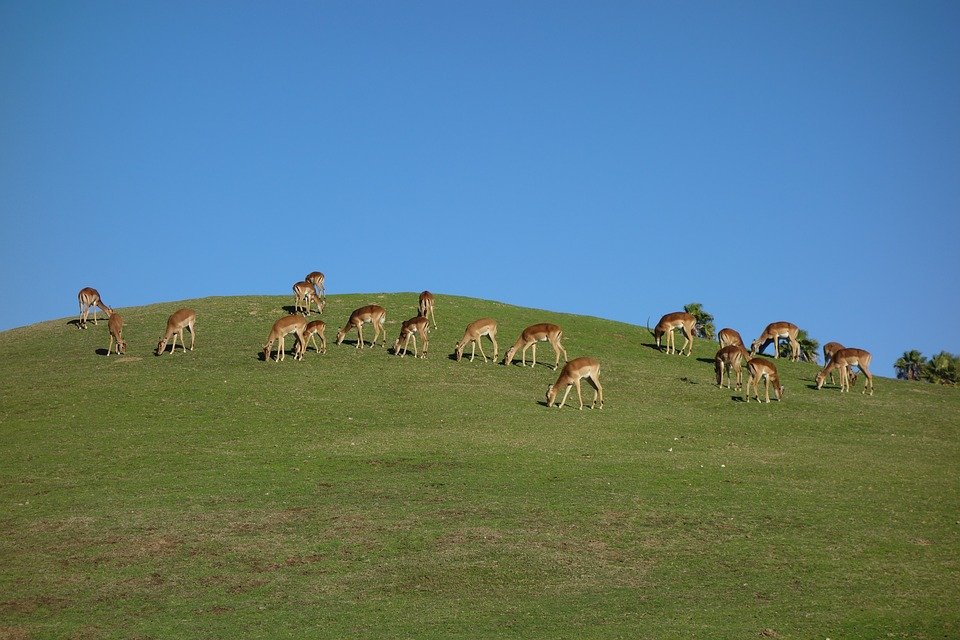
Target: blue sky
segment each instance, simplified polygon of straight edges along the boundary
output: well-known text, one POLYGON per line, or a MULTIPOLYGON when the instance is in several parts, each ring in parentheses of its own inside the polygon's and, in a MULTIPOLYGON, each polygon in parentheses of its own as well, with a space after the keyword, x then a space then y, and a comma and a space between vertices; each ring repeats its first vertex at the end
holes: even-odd
POLYGON ((876 373, 892 375, 892 362, 906 349, 959 352, 960 120, 960 4, 954 2, 283 2, 56 2, 0 1, 0 210, 6 231, 0 240, 1 329, 75 315, 77 290, 94 285, 117 308, 212 295, 289 294, 292 283, 316 268, 327 273, 328 293, 432 290, 641 323, 695 301, 752 340, 769 321, 792 320, 821 342, 834 340, 873 351, 876 373))

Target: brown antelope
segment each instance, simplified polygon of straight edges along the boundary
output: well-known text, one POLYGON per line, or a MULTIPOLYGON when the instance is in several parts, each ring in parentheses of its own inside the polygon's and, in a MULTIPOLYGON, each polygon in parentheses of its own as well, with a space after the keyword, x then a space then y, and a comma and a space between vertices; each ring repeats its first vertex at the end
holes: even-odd
POLYGON ((687 356, 691 355, 696 319, 692 314, 685 312, 673 312, 663 316, 652 331, 658 350, 661 345, 661 339, 666 333, 666 353, 678 353, 675 349, 674 330, 680 329, 684 335, 685 341, 679 353, 683 354, 684 349, 687 349, 687 356))
POLYGON ((267 342, 263 348, 264 361, 269 361, 272 345, 277 342, 277 351, 275 357, 275 362, 283 361, 285 355, 285 336, 291 333, 296 335, 297 343, 294 348, 294 360, 301 360, 306 349, 305 344, 304 332, 307 322, 305 318, 297 313, 280 318, 274 323, 268 336, 267 342))
POLYGON ((493 360, 496 361, 498 354, 498 346, 496 338, 497 330, 497 322, 491 318, 481 318, 469 324, 466 328, 462 338, 455 346, 455 357, 458 362, 461 360, 465 346, 469 342, 471 346, 471 352, 470 361, 473 361, 476 347, 479 346, 482 355, 486 364, 487 358, 482 348, 482 344, 480 338, 485 335, 489 338, 493 345, 493 360))
POLYGON ((97 325, 97 307, 104 311, 108 318, 113 312, 112 308, 105 304, 102 300, 98 291, 89 287, 83 287, 78 294, 78 299, 80 311, 78 322, 78 328, 87 328, 86 320, 87 321, 91 308, 93 313, 94 324, 97 325))
POLYGON ((376 346, 377 337, 383 334, 383 345, 385 345, 386 336, 384 326, 386 315, 385 309, 377 305, 368 305, 353 311, 344 327, 338 331, 335 344, 340 345, 349 331, 356 327, 358 334, 358 341, 356 347, 362 349, 364 345, 362 333, 362 328, 365 323, 371 323, 374 329, 374 336, 371 347, 376 346))
POLYGON ((718 340, 721 347, 724 347, 732 345, 746 346, 740 334, 735 330, 731 328, 723 328, 718 333, 718 340))
POLYGON ((327 350, 327 342, 325 336, 325 323, 321 320, 315 320, 306 324, 304 331, 304 341, 302 344, 302 349, 305 353, 308 342, 312 343, 315 349, 318 353, 325 354, 327 350), (317 346, 316 336, 320 337, 320 347, 317 346))
MULTIPOLYGON (((837 342, 829 342, 823 345, 824 365, 828 364, 836 352, 845 348, 843 345, 837 342)), ((850 380, 851 384, 855 383, 858 374, 852 371, 852 368, 848 367, 847 370, 848 376, 852 376, 850 380)), ((829 373, 829 380, 831 384, 834 384, 834 374, 832 370, 829 373)))
POLYGON ((114 342, 116 343, 116 351, 118 355, 124 354, 128 344, 122 338, 122 333, 124 321, 121 315, 117 313, 113 313, 109 316, 108 323, 108 328, 110 336, 110 341, 107 354, 109 356, 113 348, 114 342))
POLYGON ((429 320, 423 316, 417 316, 403 322, 401 326, 400 333, 394 345, 394 354, 403 357, 408 353, 408 346, 411 339, 413 339, 414 347, 414 357, 419 357, 426 358, 429 344, 428 331, 429 320), (418 356, 416 334, 419 333, 422 338, 423 344, 422 356, 418 356), (402 339, 404 342, 403 346, 400 345, 402 339))
POLYGON ((295 298, 295 313, 303 309, 306 315, 310 314, 311 302, 316 302, 318 313, 322 313, 326 303, 320 299, 313 284, 307 281, 303 281, 293 284, 293 291, 295 298))
POLYGON ((187 329, 191 332, 191 344, 190 351, 194 350, 195 338, 195 331, 194 326, 196 318, 196 314, 194 310, 188 308, 184 308, 175 312, 168 318, 165 335, 160 338, 155 354, 159 356, 164 352, 168 343, 172 339, 172 344, 171 353, 175 353, 176 343, 177 337, 180 337, 182 349, 186 353, 185 340, 182 330, 187 329))
POLYGON ((769 391, 771 382, 773 384, 777 400, 781 401, 784 394, 784 388, 781 383, 775 365, 764 359, 760 358, 751 358, 747 364, 750 376, 747 382, 745 398, 748 403, 750 399, 750 388, 753 384, 756 401, 760 402, 759 397, 759 383, 762 377, 765 383, 766 404, 770 402, 769 391))
POLYGON ((518 339, 506 353, 502 364, 506 365, 512 362, 513 357, 518 349, 523 348, 521 353, 522 359, 521 366, 525 366, 525 355, 528 348, 532 347, 532 368, 536 363, 536 343, 542 341, 549 341, 555 352, 556 356, 554 370, 558 368, 561 351, 566 361, 567 354, 560 341, 562 337, 562 331, 559 326, 548 323, 540 323, 525 328, 518 339))
POLYGON ((799 360, 800 352, 800 346, 797 340, 797 336, 799 329, 796 325, 788 322, 775 322, 768 325, 763 332, 753 343, 750 351, 751 355, 762 354, 763 350, 769 343, 773 342, 775 359, 779 359, 779 338, 787 338, 791 347, 791 360, 795 361, 799 360))
POLYGON ((827 376, 835 368, 840 370, 841 392, 850 391, 851 387, 850 374, 853 366, 857 366, 866 378, 863 393, 867 393, 868 389, 871 396, 873 395, 873 377, 869 370, 869 365, 873 356, 868 351, 855 348, 843 348, 833 353, 832 358, 822 370, 816 375, 816 386, 818 390, 822 387, 827 376))
POLYGON ((318 271, 314 271, 305 276, 304 280, 314 286, 318 297, 323 300, 325 300, 325 277, 323 273, 318 271))
POLYGON ((433 322, 434 328, 437 328, 434 311, 434 305, 435 299, 433 294, 428 291, 424 291, 419 295, 418 310, 418 315, 424 317, 429 317, 433 322))
POLYGON ((583 403, 581 389, 581 379, 586 378, 588 382, 594 389, 595 393, 591 409, 599 403, 599 408, 603 409, 603 391, 599 381, 599 375, 600 365, 597 359, 590 357, 581 357, 567 362, 562 370, 560 375, 556 382, 548 387, 546 394, 546 400, 548 407, 552 407, 560 389, 566 387, 561 403, 557 406, 562 409, 573 385, 577 388, 579 402, 579 409, 583 410, 583 403))
POLYGON ((715 356, 715 369, 718 387, 722 387, 723 379, 725 371, 729 369, 730 373, 727 377, 727 388, 730 389, 730 378, 735 375, 736 381, 736 389, 740 390, 742 386, 742 364, 745 364, 749 359, 749 354, 742 344, 733 344, 722 347, 715 356))

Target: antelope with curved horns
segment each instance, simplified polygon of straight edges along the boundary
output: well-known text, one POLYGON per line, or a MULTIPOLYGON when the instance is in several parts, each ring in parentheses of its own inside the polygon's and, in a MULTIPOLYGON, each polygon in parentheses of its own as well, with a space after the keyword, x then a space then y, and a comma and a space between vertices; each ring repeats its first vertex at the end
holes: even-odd
POLYGON ((429 317, 433 322, 434 329, 438 327, 435 318, 434 308, 435 296, 430 292, 425 290, 420 294, 418 304, 418 315, 424 317, 429 317))
POLYGON ((177 338, 179 335, 184 353, 186 352, 185 339, 183 332, 184 328, 191 332, 191 344, 190 351, 194 351, 195 337, 195 328, 196 312, 188 308, 183 308, 173 313, 168 319, 165 334, 159 340, 155 355, 162 355, 165 351, 168 341, 172 340, 171 354, 175 352, 177 338))
POLYGON ((662 336, 666 333, 666 353, 677 353, 675 346, 674 331, 679 328, 684 335, 685 341, 679 353, 683 354, 684 349, 687 349, 687 357, 691 354, 696 323, 696 319, 692 314, 685 312, 673 312, 663 316, 651 332, 656 341, 656 347, 660 349, 662 336))
POLYGON ((104 311, 108 318, 112 315, 113 309, 103 302, 98 291, 90 287, 83 287, 78 294, 78 300, 80 311, 78 321, 78 328, 87 328, 87 320, 92 307, 94 324, 98 324, 97 319, 97 307, 104 311))
POLYGON ((851 388, 850 371, 853 366, 857 366, 865 377, 864 394, 869 390, 869 395, 873 396, 873 377, 869 370, 869 365, 873 356, 866 350, 855 348, 845 348, 834 352, 830 362, 816 375, 816 387, 818 391, 823 385, 827 375, 837 368, 840 370, 841 386, 841 392, 849 392, 851 388))
POLYGON ((729 369, 730 373, 727 377, 727 388, 730 389, 730 380, 735 374, 736 382, 736 389, 740 390, 742 386, 742 365, 746 363, 749 359, 749 354, 742 344, 733 344, 722 347, 716 354, 715 359, 715 369, 717 380, 717 385, 722 388, 724 373, 729 369))
POLYGON ((304 281, 293 284, 293 292, 295 296, 295 313, 304 310, 305 315, 309 315, 311 307, 311 302, 315 302, 317 307, 318 313, 322 313, 325 306, 325 300, 321 300, 313 284, 307 281, 304 281))
POLYGON ((374 329, 374 336, 371 347, 376 346, 377 338, 382 332, 383 338, 383 345, 385 345, 386 336, 384 326, 386 315, 386 309, 377 305, 368 305, 353 311, 344 327, 338 331, 335 344, 340 345, 349 331, 356 327, 358 334, 358 341, 356 347, 362 349, 364 345, 362 333, 362 328, 365 323, 371 323, 374 329))
POLYGON ((277 342, 277 351, 275 357, 275 362, 282 361, 285 357, 285 336, 291 333, 295 334, 297 342, 294 348, 294 360, 301 360, 306 349, 305 344, 304 332, 307 322, 305 318, 297 313, 280 318, 273 324, 266 343, 263 348, 264 361, 269 361, 272 345, 277 342))
POLYGON ((759 397, 759 383, 762 378, 765 383, 766 404, 770 402, 769 392, 771 383, 773 384, 777 400, 781 401, 784 394, 784 388, 780 381, 777 370, 774 364, 762 358, 751 358, 747 364, 750 376, 747 382, 745 398, 749 404, 750 398, 750 388, 753 384, 756 401, 760 402, 759 397))
POLYGON ((462 338, 455 346, 455 358, 458 363, 461 360, 466 343, 470 343, 471 347, 471 351, 470 362, 474 360, 475 348, 479 346, 483 358, 486 364, 487 358, 483 350, 480 338, 485 335, 489 338, 493 345, 493 360, 496 361, 498 354, 498 346, 496 338, 497 330, 497 322, 491 318, 481 318, 469 324, 466 328, 462 338))
POLYGON ((325 277, 323 273, 318 271, 314 271, 306 275, 303 280, 314 286, 317 294, 320 299, 325 300, 325 277))
POLYGON ((528 348, 532 347, 532 368, 536 363, 536 343, 543 341, 549 341, 553 348, 556 355, 554 370, 558 368, 561 351, 566 361, 567 353, 561 343, 562 330, 559 326, 549 323, 540 323, 525 328, 518 339, 506 353, 502 364, 506 365, 512 362, 513 357, 518 349, 523 348, 521 353, 522 359, 521 366, 525 366, 525 355, 528 348))
POLYGON ((800 346, 797 340, 797 336, 799 329, 797 326, 789 322, 775 322, 769 324, 758 338, 752 344, 750 355, 755 355, 762 352, 769 343, 773 342, 775 351, 774 355, 775 359, 779 359, 779 338, 787 338, 791 347, 791 360, 795 361, 799 360, 800 352, 800 346))
POLYGON ((429 344, 428 331, 429 320, 423 316, 417 316, 403 322, 401 326, 400 333, 394 344, 394 354, 403 357, 408 353, 408 345, 412 338, 414 345, 414 358, 421 357, 426 358, 429 344), (423 344, 422 355, 418 356, 417 341, 415 336, 419 333, 422 338, 423 344), (404 342, 403 346, 400 345, 402 339, 404 342))
POLYGON ((108 347, 107 356, 109 356, 113 348, 114 342, 116 343, 116 349, 117 355, 121 355, 125 353, 127 344, 122 338, 122 333, 124 321, 121 315, 114 312, 109 316, 108 323, 108 328, 110 336, 110 341, 108 347))
POLYGON ((572 386, 575 386, 578 394, 579 404, 579 409, 583 410, 583 404, 580 381, 585 378, 595 391, 593 402, 590 408, 593 409, 599 401, 599 409, 603 409, 603 391, 599 379, 600 364, 597 359, 590 357, 581 357, 567 362, 562 370, 560 375, 555 383, 547 387, 546 400, 548 407, 552 407, 560 389, 565 387, 565 391, 561 402, 557 408, 563 408, 572 386))
POLYGON ((723 328, 718 333, 718 340, 721 347, 724 347, 732 345, 740 345, 745 347, 745 343, 739 333, 735 329, 729 328, 723 328))

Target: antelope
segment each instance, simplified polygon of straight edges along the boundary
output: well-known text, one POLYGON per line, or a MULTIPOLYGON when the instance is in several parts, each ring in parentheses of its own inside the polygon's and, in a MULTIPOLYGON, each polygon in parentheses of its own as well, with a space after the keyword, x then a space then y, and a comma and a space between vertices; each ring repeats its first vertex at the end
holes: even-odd
POLYGON ((547 387, 546 400, 548 407, 552 407, 560 389, 565 386, 565 391, 561 402, 557 408, 563 408, 572 386, 576 386, 579 402, 579 409, 583 410, 583 403, 581 389, 581 379, 586 378, 589 384, 594 388, 595 392, 593 403, 590 408, 594 409, 599 399, 599 409, 603 409, 603 391, 599 381, 600 364, 597 359, 590 357, 580 357, 565 363, 557 382, 547 387))
POLYGON ((344 327, 338 331, 335 344, 340 345, 349 331, 356 327, 358 334, 357 348, 363 348, 364 343, 362 333, 362 328, 365 323, 372 323, 374 330, 374 336, 371 347, 376 346, 377 337, 383 333, 383 345, 385 345, 386 336, 384 326, 386 315, 385 309, 377 305, 368 305, 353 311, 344 327))
POLYGON ((747 382, 745 399, 749 404, 750 398, 750 388, 752 383, 754 389, 755 397, 759 404, 759 383, 762 377, 765 383, 766 404, 770 402, 769 392, 771 381, 774 387, 776 397, 778 401, 782 400, 784 393, 784 388, 781 383, 775 365, 764 359, 760 358, 751 358, 747 364, 750 375, 747 382))
POLYGON ((311 302, 316 302, 318 313, 322 313, 326 303, 320 299, 313 284, 307 281, 303 281, 293 284, 293 292, 295 296, 295 313, 304 308, 306 315, 310 314, 311 302))
POLYGON ((307 342, 311 342, 318 353, 325 354, 327 350, 327 342, 325 336, 325 323, 321 320, 315 320, 306 324, 304 331, 304 341, 301 346, 305 353, 307 346, 307 342), (318 348, 316 340, 316 336, 320 336, 320 347, 318 348))
POLYGON ((98 324, 97 319, 97 307, 104 311, 108 318, 112 315, 113 309, 103 302, 98 291, 89 287, 84 287, 78 293, 78 300, 80 311, 78 322, 78 328, 87 328, 86 322, 92 307, 93 312, 94 324, 98 324))
MULTIPOLYGON (((836 352, 845 348, 843 345, 837 342, 829 342, 823 346, 824 364, 828 364, 836 352)), ((850 384, 855 383, 858 374, 853 372, 852 368, 848 367, 847 370, 848 375, 851 376, 850 384)), ((829 374, 829 380, 831 384, 835 384, 832 369, 829 374)))
POLYGON ((314 271, 305 276, 304 280, 314 286, 318 296, 325 301, 325 289, 324 285, 325 281, 325 277, 323 273, 318 271, 314 271))
POLYGON ((269 361, 272 345, 277 342, 277 350, 274 362, 282 361, 285 356, 285 336, 291 333, 295 334, 298 341, 294 349, 294 360, 301 360, 306 349, 304 333, 307 323, 305 318, 297 313, 280 318, 274 323, 268 336, 267 342, 263 348, 264 361, 269 361))
POLYGON ((733 344, 722 347, 715 356, 715 368, 717 379, 717 385, 722 388, 723 379, 725 371, 729 368, 731 374, 727 376, 727 388, 730 389, 730 379, 735 373, 736 381, 736 389, 740 390, 742 386, 742 364, 749 360, 749 354, 742 344, 733 344))
POLYGON ((429 317, 432 319, 434 328, 437 328, 434 311, 434 295, 428 291, 424 291, 419 295, 418 310, 419 316, 425 317, 429 317))
POLYGON ((687 356, 691 355, 696 319, 692 314, 685 312, 675 312, 664 315, 657 324, 652 332, 655 339, 657 348, 660 349, 662 335, 667 334, 666 347, 666 353, 677 353, 675 346, 674 329, 681 329, 685 339, 684 346, 679 350, 680 355, 687 348, 687 356))
POLYGON ((183 331, 186 327, 191 333, 191 344, 190 351, 194 351, 195 337, 195 331, 194 326, 196 318, 196 312, 188 308, 184 308, 175 312, 168 318, 165 335, 160 338, 155 354, 159 356, 165 351, 168 342, 172 337, 172 344, 171 353, 175 353, 176 343, 177 338, 179 335, 184 353, 186 352, 185 341, 183 331))
POLYGON ((417 316, 403 322, 401 328, 400 333, 394 344, 394 353, 402 357, 408 353, 408 346, 412 337, 414 344, 414 357, 419 357, 426 358, 429 344, 428 331, 429 320, 423 316, 417 316), (423 341, 423 351, 422 356, 418 356, 416 335, 418 332, 421 336, 423 341), (400 347, 401 340, 404 340, 403 348, 400 347))
POLYGON ((750 352, 751 356, 763 352, 763 350, 770 342, 774 342, 774 355, 775 359, 779 359, 779 338, 788 338, 791 348, 791 360, 795 361, 799 360, 800 352, 800 346, 797 340, 797 336, 799 329, 796 325, 788 322, 775 322, 768 325, 763 332, 752 344, 750 352))
POLYGON ((566 361, 567 353, 560 341, 562 337, 562 331, 559 326, 548 323, 541 323, 530 326, 523 330, 519 338, 506 353, 502 364, 506 365, 512 362, 515 352, 522 347, 522 361, 521 366, 525 366, 525 355, 528 348, 533 347, 531 368, 536 365, 536 343, 542 341, 549 341, 555 351, 556 357, 554 371, 558 368, 561 351, 566 361))
POLYGON ((121 315, 117 313, 113 313, 109 316, 108 323, 108 328, 110 336, 110 341, 108 348, 107 356, 109 356, 113 348, 114 342, 116 343, 116 349, 117 355, 121 355, 125 353, 127 343, 122 340, 122 332, 124 321, 121 315))
POLYGON ((718 340, 721 347, 724 347, 732 345, 737 345, 746 346, 740 334, 735 329, 729 328, 723 328, 718 333, 718 340))
POLYGON ((482 344, 480 340, 481 336, 487 336, 493 344, 493 361, 496 361, 498 354, 498 346, 496 338, 497 330, 497 322, 491 318, 481 318, 469 324, 466 328, 462 338, 455 346, 455 356, 457 363, 461 360, 465 346, 469 342, 471 346, 471 351, 470 362, 474 361, 475 347, 479 346, 483 358, 486 364, 487 358, 482 348, 482 344))
POLYGON ((840 368, 841 392, 850 391, 851 385, 850 377, 852 367, 857 366, 866 377, 863 393, 867 393, 868 388, 871 396, 873 395, 873 377, 869 370, 869 365, 873 357, 868 351, 855 348, 843 348, 833 353, 832 358, 822 370, 816 375, 816 386, 818 390, 822 387, 827 376, 836 368, 840 368))

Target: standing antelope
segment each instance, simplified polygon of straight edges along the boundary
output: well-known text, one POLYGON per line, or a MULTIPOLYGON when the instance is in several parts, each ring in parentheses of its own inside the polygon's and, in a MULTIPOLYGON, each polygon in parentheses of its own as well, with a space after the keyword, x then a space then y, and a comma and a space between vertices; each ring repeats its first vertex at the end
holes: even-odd
POLYGON ((797 326, 789 322, 775 322, 768 325, 763 332, 752 344, 751 351, 751 355, 762 354, 764 348, 772 341, 774 345, 774 355, 775 359, 779 359, 779 338, 787 338, 791 347, 791 360, 795 361, 799 360, 800 352, 800 346, 797 340, 797 336, 799 329, 797 326))
POLYGON ((559 360, 561 351, 566 361, 567 353, 560 341, 562 337, 562 331, 559 326, 548 323, 541 323, 530 326, 523 330, 519 338, 506 353, 502 364, 506 365, 511 363, 516 351, 522 347, 522 360, 521 365, 525 367, 525 355, 528 348, 532 347, 532 368, 536 363, 536 343, 542 341, 549 341, 555 352, 556 356, 554 370, 558 368, 559 360))
POLYGON ((349 331, 356 327, 358 334, 358 341, 356 347, 362 349, 364 345, 362 333, 362 328, 365 323, 371 323, 374 329, 374 336, 371 347, 376 346, 377 337, 383 334, 383 345, 385 345, 386 336, 384 326, 386 315, 385 309, 377 305, 368 305, 353 311, 344 327, 338 331, 335 344, 340 345, 349 331))
POLYGON ((116 343, 116 351, 118 355, 124 354, 128 344, 122 338, 122 333, 124 321, 121 315, 117 313, 112 313, 108 320, 108 327, 110 338, 107 355, 109 356, 113 348, 114 342, 116 343))
POLYGON ((263 348, 264 362, 269 360, 273 344, 277 342, 277 351, 275 355, 275 362, 282 361, 285 357, 285 336, 291 333, 295 334, 297 342, 294 346, 294 360, 301 360, 306 349, 305 344, 304 332, 307 323, 305 318, 297 313, 280 318, 273 324, 266 343, 263 348))
POLYGON ((171 353, 175 353, 176 343, 177 337, 180 337, 182 349, 186 353, 185 338, 182 331, 186 328, 191 332, 191 344, 190 351, 194 351, 195 337, 195 331, 194 326, 196 318, 196 312, 188 308, 184 308, 175 312, 168 318, 165 335, 160 338, 155 354, 159 356, 165 351, 168 342, 172 337, 172 344, 171 353))
POLYGON ((414 352, 415 358, 418 357, 426 358, 429 344, 428 331, 429 320, 423 316, 417 316, 403 322, 401 328, 400 333, 394 344, 394 353, 402 357, 408 353, 408 346, 412 337, 414 344, 414 352), (423 347, 422 356, 418 356, 416 335, 418 332, 421 336, 423 341, 423 347), (401 340, 404 340, 403 348, 400 347, 401 340))
POLYGON ((775 365, 764 359, 760 358, 751 358, 747 364, 750 375, 747 382, 745 398, 748 403, 750 399, 750 388, 752 383, 754 388, 755 398, 759 403, 759 383, 762 377, 765 384, 766 403, 770 403, 769 391, 771 382, 773 384, 776 397, 778 401, 782 400, 784 393, 784 388, 781 383, 775 365))
POLYGON ((320 299, 313 284, 307 281, 303 281, 293 284, 293 292, 295 296, 295 313, 303 309, 306 315, 310 314, 311 302, 316 302, 318 313, 322 313, 326 303, 320 299))
POLYGON ((318 271, 314 271, 305 276, 304 280, 314 286, 319 298, 325 301, 325 277, 323 273, 318 271))
POLYGON ((458 362, 461 360, 465 346, 469 342, 471 346, 471 352, 470 361, 473 361, 476 347, 479 346, 482 355, 486 364, 487 358, 482 348, 482 344, 479 339, 485 335, 490 339, 493 345, 493 360, 496 361, 498 354, 498 346, 496 338, 497 330, 497 322, 491 318, 481 318, 469 324, 466 328, 462 338, 455 346, 455 357, 458 362))
POLYGON ((325 336, 325 323, 321 320, 315 320, 306 324, 304 331, 304 342, 301 349, 306 352, 307 342, 311 342, 318 353, 325 354, 327 350, 327 342, 325 336), (320 336, 320 347, 318 348, 316 340, 316 336, 320 336))
POLYGON ((552 407, 560 389, 565 386, 565 392, 558 408, 563 408, 572 386, 576 386, 579 402, 579 409, 583 410, 583 403, 581 389, 581 379, 586 378, 589 384, 594 388, 595 392, 593 403, 590 408, 594 409, 599 399, 599 408, 603 409, 603 391, 599 381, 599 375, 600 365, 597 359, 590 357, 580 357, 565 363, 557 382, 547 388, 546 399, 548 407, 552 407))
POLYGON ((418 310, 418 315, 424 317, 428 317, 432 319, 434 328, 437 328, 434 311, 434 305, 435 299, 433 294, 428 291, 424 291, 419 295, 418 310))
POLYGON ((691 354, 696 323, 696 319, 692 314, 685 312, 674 312, 666 314, 662 317, 652 332, 658 349, 660 348, 662 335, 667 334, 666 347, 666 353, 677 353, 675 346, 674 330, 680 329, 684 335, 685 343, 678 353, 683 354, 684 349, 687 349, 687 357, 691 354))
POLYGON ((740 334, 735 329, 729 328, 723 328, 718 333, 718 340, 721 347, 724 347, 732 345, 740 345, 745 347, 745 344, 740 334))
POLYGON ((729 369, 730 373, 727 377, 727 388, 730 389, 730 378, 735 375, 736 381, 736 389, 740 390, 742 386, 742 364, 745 364, 749 359, 749 354, 742 344, 733 344, 722 347, 715 356, 715 369, 718 387, 722 387, 723 379, 725 371, 729 369))
POLYGON ((816 386, 818 390, 822 387, 828 374, 836 368, 840 368, 841 392, 850 391, 851 385, 850 374, 852 366, 857 366, 866 377, 863 393, 867 393, 868 388, 871 396, 873 395, 873 377, 869 370, 869 365, 873 357, 868 351, 855 348, 843 348, 833 353, 832 358, 822 370, 816 375, 816 386))
POLYGON ((102 300, 98 291, 89 287, 83 287, 78 294, 78 300, 80 311, 78 321, 78 328, 87 328, 86 322, 92 307, 94 324, 97 325, 97 307, 104 311, 108 318, 113 312, 112 308, 105 304, 102 300))

